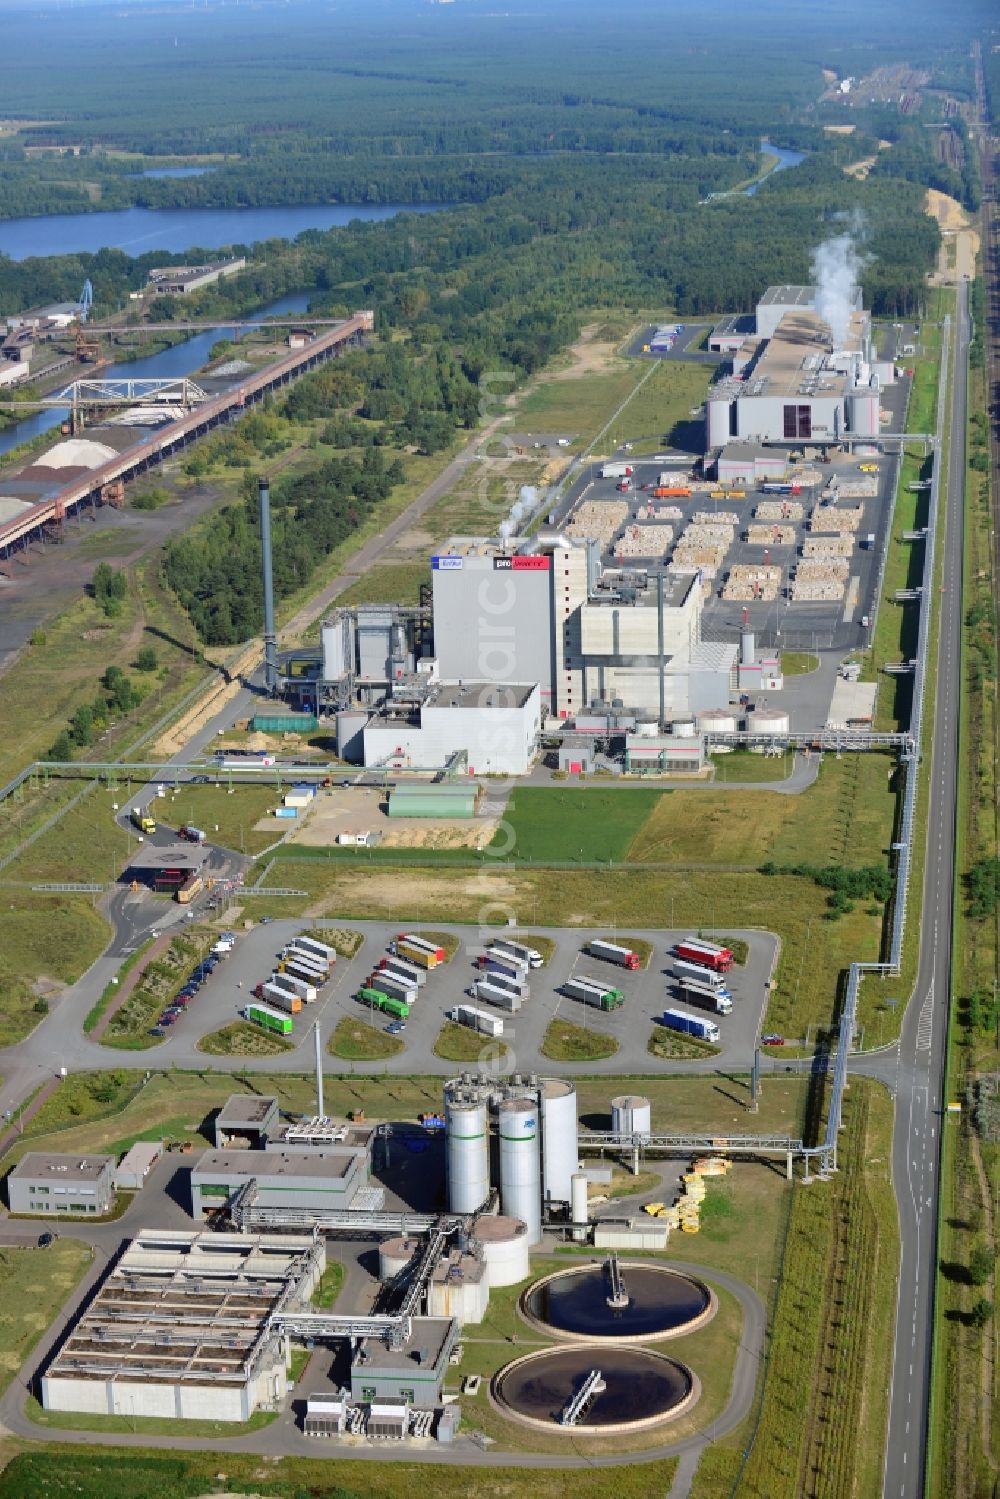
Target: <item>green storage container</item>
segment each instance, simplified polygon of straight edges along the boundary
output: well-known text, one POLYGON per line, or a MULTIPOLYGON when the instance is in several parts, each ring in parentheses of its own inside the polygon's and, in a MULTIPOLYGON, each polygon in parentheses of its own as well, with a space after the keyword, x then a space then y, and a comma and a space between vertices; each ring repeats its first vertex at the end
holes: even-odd
POLYGON ((255 716, 251 719, 250 728, 252 732, 275 734, 284 733, 314 733, 319 727, 318 719, 312 714, 301 713, 271 716, 255 716))

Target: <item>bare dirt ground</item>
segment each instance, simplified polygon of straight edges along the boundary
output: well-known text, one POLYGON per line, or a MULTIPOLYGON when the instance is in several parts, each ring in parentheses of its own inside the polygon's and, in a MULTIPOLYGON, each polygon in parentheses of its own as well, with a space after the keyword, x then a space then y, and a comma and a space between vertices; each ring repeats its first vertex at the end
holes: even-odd
POLYGON ((847 165, 843 169, 845 174, 851 176, 860 181, 866 179, 877 158, 872 156, 847 165))
MULTIPOLYGON (((385 794, 379 790, 334 788, 318 793, 302 822, 288 838, 287 842, 315 846, 328 846, 335 843, 339 833, 379 832, 382 847, 457 848, 483 849, 492 839, 498 825, 498 818, 477 818, 471 821, 450 819, 388 819, 385 794)), ((271 818, 261 824, 269 830, 274 824, 271 818)))
POLYGON ((617 350, 617 343, 597 338, 601 324, 595 323, 583 327, 579 339, 566 350, 569 362, 564 368, 545 378, 560 381, 578 379, 592 374, 605 372, 612 366, 617 350))
POLYGON ((932 285, 954 284, 958 281, 974 275, 976 259, 980 248, 980 237, 967 213, 954 198, 929 188, 925 200, 925 211, 937 220, 943 237, 937 269, 930 279, 932 285), (949 251, 949 241, 954 243, 953 253, 949 251))
MULTIPOLYGON (((825 133, 833 135, 848 135, 853 134, 856 130, 855 124, 839 124, 837 125, 825 125, 823 128, 825 133)), ((824 76, 826 76, 826 70, 824 70, 824 76)))
MULTIPOLYGON (((491 870, 485 884, 482 876, 457 877, 433 885, 425 884, 421 892, 420 901, 424 922, 438 914, 444 917, 454 912, 456 899, 469 898, 492 902, 512 900, 517 890, 512 882, 501 878, 495 870, 491 870)), ((402 910, 408 897, 412 897, 412 883, 418 872, 402 874, 398 871, 375 874, 366 870, 363 882, 363 898, 366 910, 383 907, 387 913, 402 910)), ((330 893, 322 897, 305 912, 308 917, 317 917, 350 908, 353 877, 345 876, 330 893)))

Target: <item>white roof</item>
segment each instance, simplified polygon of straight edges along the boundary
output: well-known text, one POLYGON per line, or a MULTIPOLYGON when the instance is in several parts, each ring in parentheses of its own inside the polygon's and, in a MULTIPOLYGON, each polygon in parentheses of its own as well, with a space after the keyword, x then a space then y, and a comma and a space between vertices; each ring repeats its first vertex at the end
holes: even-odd
POLYGON ((837 677, 827 723, 827 728, 846 728, 849 722, 871 722, 874 716, 877 692, 877 683, 853 682, 837 677))

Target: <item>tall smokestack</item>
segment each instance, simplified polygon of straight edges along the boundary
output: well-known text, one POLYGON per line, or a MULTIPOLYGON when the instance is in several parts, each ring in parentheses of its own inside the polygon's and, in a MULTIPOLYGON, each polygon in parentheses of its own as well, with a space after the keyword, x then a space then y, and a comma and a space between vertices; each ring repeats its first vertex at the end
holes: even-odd
POLYGON ((274 619, 274 610, 269 489, 269 481, 262 477, 259 482, 259 492, 264 614, 264 682, 267 693, 272 694, 276 691, 278 679, 277 646, 274 619))
POLYGON ((324 1095, 320 1028, 318 1021, 314 1026, 315 1063, 316 1071, 317 1108, 318 1117, 325 1118, 324 1095))

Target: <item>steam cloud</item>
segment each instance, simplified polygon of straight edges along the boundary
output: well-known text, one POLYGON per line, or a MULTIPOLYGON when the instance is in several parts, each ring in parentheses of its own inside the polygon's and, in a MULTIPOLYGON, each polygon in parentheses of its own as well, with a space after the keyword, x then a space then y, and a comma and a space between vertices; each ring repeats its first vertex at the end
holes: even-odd
POLYGON ((505 543, 516 534, 521 522, 529 517, 538 506, 538 491, 534 486, 525 485, 520 488, 518 500, 514 504, 508 518, 500 524, 500 538, 505 543))
POLYGON ((814 252, 811 267, 813 279, 816 285, 816 312, 830 326, 835 350, 844 349, 849 331, 850 317, 855 305, 861 272, 866 260, 859 251, 853 233, 845 232, 820 244, 814 252))

